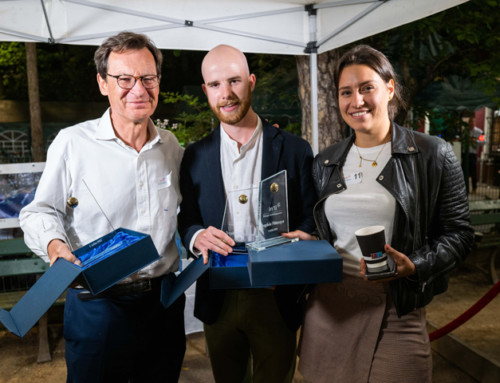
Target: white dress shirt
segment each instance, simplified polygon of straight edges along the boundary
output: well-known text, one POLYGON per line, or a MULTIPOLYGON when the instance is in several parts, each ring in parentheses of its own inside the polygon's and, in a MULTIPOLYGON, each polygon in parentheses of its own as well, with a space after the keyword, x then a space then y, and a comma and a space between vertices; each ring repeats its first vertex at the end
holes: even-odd
POLYGON ((257 126, 250 140, 239 148, 237 143, 221 128, 221 164, 222 174, 226 196, 226 204, 225 217, 228 223, 223 229, 237 242, 251 242, 256 240, 257 214, 259 187, 261 179, 263 137, 261 120, 258 118, 257 126), (248 199, 246 203, 242 203, 239 197, 248 199))
MULTIPOLYGON (((257 213, 259 186, 261 179, 263 140, 262 120, 258 118, 257 125, 250 140, 238 149, 238 142, 230 138, 221 126, 220 131, 220 151, 221 155, 220 160, 222 175, 226 196, 226 203, 225 220, 218 229, 224 230, 237 242, 250 242, 255 240, 257 219, 257 213), (248 199, 247 203, 241 204, 238 198, 244 194, 248 199)), ((193 235, 190 245, 190 251, 197 256, 202 253, 193 247, 197 236, 202 230, 193 235)))
POLYGON ((100 119, 89 121, 61 130, 48 150, 47 162, 33 201, 20 212, 20 223, 25 235, 25 242, 32 251, 48 262, 47 247, 51 240, 59 239, 69 244, 73 251, 121 227, 150 235, 161 258, 124 281, 141 278, 153 278, 178 269, 179 253, 175 243, 176 218, 181 198, 178 182, 183 149, 171 132, 155 128, 151 120, 148 127, 150 139, 139 152, 125 144, 114 132, 108 109, 100 119), (76 197, 80 203, 74 208, 67 207, 66 202, 69 197, 76 197))

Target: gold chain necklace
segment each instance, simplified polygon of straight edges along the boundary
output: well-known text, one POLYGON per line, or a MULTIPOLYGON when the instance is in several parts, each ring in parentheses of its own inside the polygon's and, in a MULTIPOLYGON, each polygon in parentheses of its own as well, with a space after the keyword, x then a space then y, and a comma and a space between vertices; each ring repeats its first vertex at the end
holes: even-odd
POLYGON ((375 167, 378 165, 377 160, 379 157, 388 141, 386 141, 383 145, 381 149, 374 160, 369 159, 365 158, 362 157, 358 148, 356 144, 355 146, 357 151, 360 159, 359 168, 363 167, 362 166, 362 161, 364 161, 371 162, 371 166, 374 167, 375 167))

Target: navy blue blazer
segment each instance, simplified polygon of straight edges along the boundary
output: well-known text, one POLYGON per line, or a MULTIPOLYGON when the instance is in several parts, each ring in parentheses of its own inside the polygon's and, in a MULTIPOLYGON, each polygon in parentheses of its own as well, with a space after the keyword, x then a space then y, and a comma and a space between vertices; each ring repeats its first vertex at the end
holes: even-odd
MULTIPOLYGON (((180 187, 182 199, 178 221, 178 228, 184 245, 188 250, 191 239, 196 232, 209 226, 221 228, 225 205, 225 194, 220 161, 220 127, 206 137, 187 147, 183 157, 180 173, 180 187)), ((261 176, 264 179, 282 170, 287 169, 289 225, 290 231, 298 229, 311 233, 315 227, 312 211, 317 198, 312 179, 312 167, 313 155, 310 145, 303 139, 273 126, 263 119, 263 152, 261 176)), ((224 300, 224 290, 210 290, 208 286, 208 275, 203 275, 197 282, 194 315, 204 323, 211 324, 216 321, 224 300)), ((302 308, 298 301, 302 288, 298 286, 279 286, 275 291, 276 299, 281 313, 290 328, 297 329, 302 319, 302 308)))

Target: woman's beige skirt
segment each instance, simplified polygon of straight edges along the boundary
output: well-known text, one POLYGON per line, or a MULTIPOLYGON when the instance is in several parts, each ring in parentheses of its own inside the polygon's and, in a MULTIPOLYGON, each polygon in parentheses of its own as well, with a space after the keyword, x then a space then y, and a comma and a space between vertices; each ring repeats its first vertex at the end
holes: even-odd
POLYGON ((306 379, 314 383, 372 382, 379 383, 402 382, 411 382, 420 383, 431 382, 432 370, 432 363, 429 338, 426 328, 425 309, 418 309, 402 317, 398 318, 386 284, 369 283, 361 279, 344 275, 343 283, 318 284, 310 296, 301 335, 299 370, 306 379))

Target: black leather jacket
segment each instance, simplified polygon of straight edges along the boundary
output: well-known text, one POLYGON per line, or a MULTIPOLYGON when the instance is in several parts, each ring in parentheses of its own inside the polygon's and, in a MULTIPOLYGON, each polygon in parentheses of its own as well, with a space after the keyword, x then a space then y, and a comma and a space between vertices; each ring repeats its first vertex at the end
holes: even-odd
MULTIPOLYGON (((470 225, 468 203, 462 170, 449 144, 439 138, 416 132, 392 123, 392 156, 376 180, 388 190, 396 200, 393 235, 390 243, 393 248, 407 255, 416 266, 417 274, 407 278, 400 278, 390 282, 390 291, 399 316, 403 315, 429 303, 435 295, 446 291, 448 284, 448 273, 469 254, 473 241, 473 231, 470 225)), ((355 139, 354 135, 345 140, 329 147, 316 156, 313 166, 313 178, 320 198, 313 210, 320 237, 334 243, 336 237, 330 230, 324 210, 324 202, 329 195, 347 190, 342 173, 342 168, 349 150, 355 139)))

